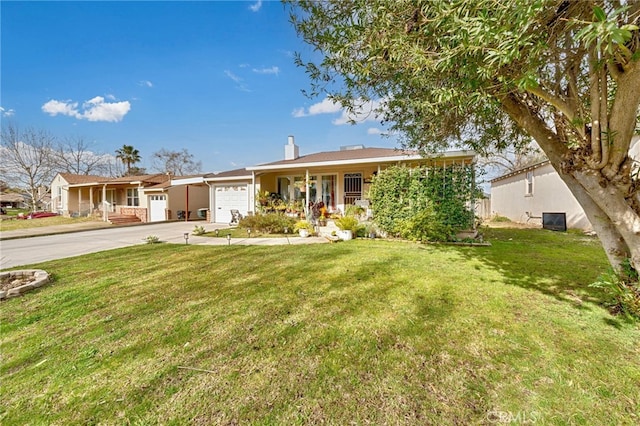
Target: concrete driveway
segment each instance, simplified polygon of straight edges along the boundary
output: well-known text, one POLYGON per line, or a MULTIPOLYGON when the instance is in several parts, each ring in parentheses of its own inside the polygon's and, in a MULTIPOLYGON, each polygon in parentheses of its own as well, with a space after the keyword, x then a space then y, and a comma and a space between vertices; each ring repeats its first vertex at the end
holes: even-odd
MULTIPOLYGON (((3 238, 0 242, 0 269, 12 268, 18 266, 75 256, 139 244, 145 244, 144 238, 151 235, 157 235, 161 241, 169 243, 185 244, 184 234, 189 233, 189 244, 204 245, 227 245, 228 241, 223 238, 199 237, 191 234, 195 225, 203 225, 207 231, 228 227, 223 224, 200 223, 192 222, 172 222, 166 223, 108 228, 25 238, 6 239, 7 232, 3 232, 3 238)), ((232 245, 266 245, 289 244, 303 244, 327 242, 326 238, 316 237, 302 238, 293 235, 288 238, 235 238, 230 241, 232 245)))

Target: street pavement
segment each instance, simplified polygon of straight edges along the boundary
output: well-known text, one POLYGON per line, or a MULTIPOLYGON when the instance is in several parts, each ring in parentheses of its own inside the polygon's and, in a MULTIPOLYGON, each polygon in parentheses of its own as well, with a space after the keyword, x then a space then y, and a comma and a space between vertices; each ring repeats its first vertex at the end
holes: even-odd
POLYGON ((51 260, 77 256, 85 254, 146 243, 145 238, 152 235, 158 236, 161 241, 166 243, 204 245, 266 245, 323 243, 329 241, 323 237, 300 238, 297 234, 286 238, 232 238, 230 242, 225 238, 206 237, 191 235, 195 225, 202 225, 207 231, 228 228, 226 224, 215 224, 200 222, 166 222, 152 224, 132 225, 117 227, 113 226, 97 229, 82 229, 74 225, 63 225, 22 230, 0 232, 0 269, 4 269, 51 260), (189 236, 185 242, 185 234, 189 236))

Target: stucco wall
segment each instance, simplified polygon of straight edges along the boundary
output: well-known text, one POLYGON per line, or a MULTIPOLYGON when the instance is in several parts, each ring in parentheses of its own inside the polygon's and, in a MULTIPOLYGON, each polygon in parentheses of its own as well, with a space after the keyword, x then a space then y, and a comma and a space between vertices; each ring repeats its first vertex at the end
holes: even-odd
POLYGON ((75 215, 86 216, 90 214, 93 208, 91 202, 96 203, 96 196, 94 191, 93 198, 91 196, 91 188, 87 187, 73 188, 67 189, 68 182, 59 175, 51 182, 51 198, 52 200, 50 209, 54 212, 60 213, 66 216, 75 215))
POLYGON ((66 190, 62 187, 68 183, 58 174, 54 179, 51 184, 51 211, 54 212, 66 215, 68 214, 68 195, 66 190))
MULTIPOLYGON (((197 210, 203 208, 210 208, 209 203, 209 187, 206 185, 188 185, 188 210, 192 212, 190 218, 193 219, 197 218, 197 210)), ((177 210, 186 210, 187 198, 187 185, 174 186, 168 190, 168 200, 167 209, 171 211, 171 217, 175 219, 177 216, 177 210)))
POLYGON ((491 190, 491 209, 493 214, 507 217, 515 222, 540 224, 542 213, 566 213, 567 227, 589 230, 591 226, 583 210, 559 176, 550 164, 533 169, 533 191, 532 195, 527 195, 526 171, 492 183, 491 190), (533 217, 529 219, 527 212, 533 217))
MULTIPOLYGON (((526 187, 526 172, 522 172, 509 177, 492 182, 491 189, 491 209, 493 214, 507 217, 513 221, 524 223, 540 223, 540 219, 527 219, 527 211, 533 216, 540 217, 543 212, 565 212, 567 219, 567 227, 587 230, 591 230, 592 226, 582 208, 568 188, 549 163, 533 170, 534 174, 534 187, 532 196, 525 195, 526 187)), ((629 154, 631 158, 635 160, 635 167, 640 167, 640 136, 636 135, 632 139, 629 154)))

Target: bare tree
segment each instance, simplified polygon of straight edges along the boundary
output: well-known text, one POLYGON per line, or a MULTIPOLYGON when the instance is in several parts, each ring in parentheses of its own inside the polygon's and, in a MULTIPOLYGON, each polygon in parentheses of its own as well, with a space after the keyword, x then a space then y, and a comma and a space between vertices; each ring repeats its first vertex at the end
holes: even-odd
POLYGON ((109 177, 115 178, 119 177, 124 176, 126 175, 126 171, 125 167, 123 163, 119 161, 110 161, 108 171, 106 175, 109 177))
POLYGON ((499 152, 486 156, 480 157, 478 161, 479 165, 496 173, 504 173, 513 172, 544 161, 548 160, 547 156, 542 151, 535 142, 531 142, 530 144, 520 148, 507 148, 499 152))
POLYGON ((52 160, 55 138, 45 130, 38 130, 31 128, 21 131, 16 125, 10 124, 2 128, 1 137, 2 162, 1 171, 4 180, 12 186, 21 188, 29 194, 30 198, 29 202, 32 210, 36 210, 38 205, 48 192, 50 184, 55 174, 55 164, 52 160))
POLYGON ((82 175, 108 175, 110 171, 110 163, 115 162, 115 157, 107 154, 96 153, 90 150, 90 145, 81 137, 69 137, 57 144, 54 153, 54 159, 59 171, 64 172, 82 175))
POLYGON ((152 153, 152 169, 161 173, 169 173, 176 176, 181 176, 200 173, 202 168, 202 163, 199 161, 195 161, 193 154, 191 154, 184 148, 180 151, 170 151, 163 148, 162 150, 152 153))

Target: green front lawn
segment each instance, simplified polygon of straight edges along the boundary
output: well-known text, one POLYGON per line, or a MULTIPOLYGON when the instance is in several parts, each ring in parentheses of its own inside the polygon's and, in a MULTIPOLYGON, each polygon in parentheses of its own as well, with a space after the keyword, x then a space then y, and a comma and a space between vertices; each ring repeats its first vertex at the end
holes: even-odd
POLYGON ((94 217, 83 217, 75 218, 59 216, 54 216, 52 217, 46 217, 34 219, 4 219, 0 220, 0 231, 7 231, 40 227, 44 227, 57 225, 74 224, 84 222, 98 222, 94 217))
POLYGON ((1 424, 335 424, 492 424, 510 422, 548 424, 637 424, 640 420, 640 327, 610 315, 602 306, 602 293, 587 286, 608 266, 597 239, 541 230, 488 230, 491 247, 428 246, 378 240, 360 240, 335 244, 298 246, 248 246, 144 245, 35 265, 52 273, 55 283, 22 297, 0 304, 2 366, 0 372, 1 424))

